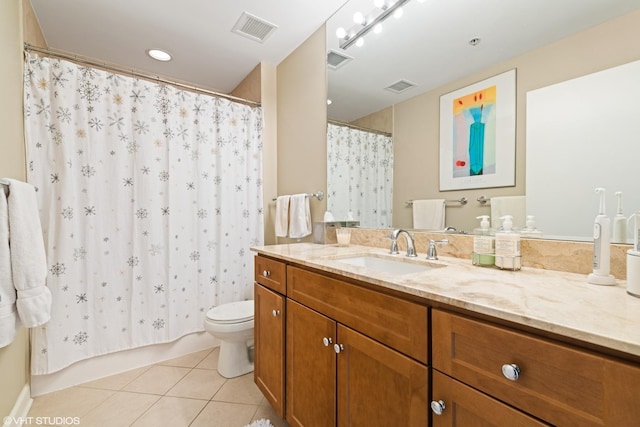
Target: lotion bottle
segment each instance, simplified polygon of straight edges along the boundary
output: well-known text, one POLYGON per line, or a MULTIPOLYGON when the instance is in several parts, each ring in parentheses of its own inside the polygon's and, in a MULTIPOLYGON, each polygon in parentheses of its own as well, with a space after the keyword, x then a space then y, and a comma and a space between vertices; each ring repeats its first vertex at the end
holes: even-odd
POLYGON ((627 232, 626 227, 627 222, 626 218, 623 213, 622 200, 623 193, 619 191, 615 193, 617 200, 617 213, 613 221, 613 234, 612 243, 626 243, 627 232))
POLYGON ((490 224, 488 215, 482 215, 475 218, 477 219, 481 219, 480 228, 474 229, 473 252, 472 262, 474 265, 487 266, 491 266, 495 264, 494 254, 495 250, 495 242, 489 227, 490 224))
POLYGON ((596 188, 595 193, 600 195, 599 212, 594 221, 593 234, 594 243, 593 258, 593 272, 588 275, 588 283, 600 285, 615 285, 615 280, 613 276, 609 274, 610 268, 610 218, 606 215, 605 196, 605 188, 596 188))
POLYGON ((542 231, 536 228, 535 217, 532 215, 527 215, 526 220, 526 227, 520 231, 521 237, 536 238, 542 238, 542 231))
POLYGON ((503 220, 502 231, 495 233, 495 265, 502 269, 518 270, 521 268, 520 249, 520 234, 512 230, 512 215, 505 215, 500 218, 503 220))

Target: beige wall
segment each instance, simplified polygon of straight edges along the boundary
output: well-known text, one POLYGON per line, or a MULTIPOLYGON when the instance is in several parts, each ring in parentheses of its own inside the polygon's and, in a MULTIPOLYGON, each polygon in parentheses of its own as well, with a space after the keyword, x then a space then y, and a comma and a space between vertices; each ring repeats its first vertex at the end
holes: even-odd
MULTIPOLYGON (((327 92, 326 75, 326 44, 325 27, 323 26, 277 66, 277 128, 278 132, 277 169, 277 193, 265 193, 265 198, 270 201, 278 195, 326 191, 326 96, 327 92)), ((321 221, 326 209, 326 198, 320 201, 314 198, 310 201, 312 221, 321 221)), ((270 210, 275 210, 275 203, 271 203, 270 210)), ((303 239, 309 241, 311 237, 303 239)))
MULTIPOLYGON (((5 0, 0 2, 0 177, 9 177, 22 180, 26 178, 22 120, 22 6, 20 0, 5 0)), ((0 349, 0 419, 9 414, 21 390, 29 382, 28 367, 29 356, 28 333, 25 329, 21 329, 16 340, 10 345, 0 349)))
POLYGON ((393 114, 394 109, 392 106, 352 121, 350 124, 360 127, 389 133, 393 132, 394 115, 393 114))
POLYGON ((275 206, 271 199, 277 194, 277 168, 278 164, 277 151, 277 74, 276 66, 262 62, 261 67, 261 95, 264 121, 263 136, 263 180, 264 226, 265 244, 276 244, 274 221, 274 210, 271 208, 275 206))
POLYGON ((525 170, 526 92, 580 76, 640 59, 638 44, 640 37, 640 12, 635 12, 586 31, 530 52, 399 104, 394 107, 394 211, 393 222, 395 227, 412 227, 411 210, 404 205, 406 200, 428 198, 457 199, 465 195, 469 200, 469 204, 463 208, 448 207, 446 213, 446 223, 468 231, 476 226, 475 216, 488 213, 489 208, 480 206, 476 201, 477 196, 520 195, 525 194, 525 170), (513 68, 517 68, 516 187, 443 192, 439 192, 439 96, 513 68))
POLYGON ((257 102, 261 102, 261 64, 258 64, 238 85, 238 86, 231 91, 230 95, 250 100, 257 102))

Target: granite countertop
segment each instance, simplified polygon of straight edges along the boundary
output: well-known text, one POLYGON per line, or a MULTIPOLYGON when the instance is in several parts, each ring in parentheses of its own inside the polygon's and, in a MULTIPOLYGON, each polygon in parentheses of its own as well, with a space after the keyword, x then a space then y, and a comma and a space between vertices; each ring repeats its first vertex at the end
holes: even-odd
POLYGON ((402 252, 398 255, 389 255, 388 250, 374 247, 353 245, 346 247, 308 243, 294 243, 250 248, 255 252, 324 271, 337 274, 467 310, 630 354, 640 357, 640 299, 626 294, 626 282, 620 281, 614 286, 601 286, 588 284, 586 275, 523 267, 519 272, 473 266, 469 259, 442 257, 437 261, 427 261, 424 254, 418 254, 418 258, 408 258, 402 252), (358 255, 370 255, 415 263, 432 264, 435 268, 426 271, 400 275, 381 272, 348 264, 338 259, 358 255))

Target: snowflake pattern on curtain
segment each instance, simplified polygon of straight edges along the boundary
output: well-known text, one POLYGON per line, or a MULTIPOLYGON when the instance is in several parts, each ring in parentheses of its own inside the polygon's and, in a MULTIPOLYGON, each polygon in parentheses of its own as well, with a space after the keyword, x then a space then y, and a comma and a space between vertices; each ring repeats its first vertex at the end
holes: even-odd
POLYGON ((352 212, 355 220, 360 220, 360 227, 377 228, 388 228, 392 226, 393 180, 393 141, 391 136, 329 123, 327 131, 327 160, 328 166, 327 177, 327 208, 337 220, 346 220, 348 211, 352 212))
POLYGON ((206 313, 212 306, 253 297, 253 256, 248 247, 263 244, 262 163, 262 109, 143 80, 30 54, 25 59, 25 129, 29 183, 36 186, 49 268, 47 283, 53 295, 52 319, 48 324, 33 331, 32 374, 53 373, 81 359, 116 351, 171 341, 190 333, 202 330, 206 313))

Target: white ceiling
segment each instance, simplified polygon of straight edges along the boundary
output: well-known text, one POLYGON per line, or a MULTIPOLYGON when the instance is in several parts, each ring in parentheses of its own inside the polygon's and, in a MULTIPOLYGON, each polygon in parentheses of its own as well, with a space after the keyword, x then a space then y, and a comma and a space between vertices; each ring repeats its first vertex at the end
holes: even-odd
POLYGON ((167 76, 227 93, 234 89, 254 67, 262 61, 277 65, 323 24, 347 0, 30 0, 49 47, 167 76), (279 27, 263 43, 235 34, 231 30, 244 11, 279 27), (164 64, 151 59, 144 53, 151 48, 160 48, 169 51, 175 58, 164 64))
MULTIPOLYGON (((261 61, 277 65, 314 32, 344 4, 343 0, 31 0, 49 47, 174 78, 228 93, 261 61), (263 44, 230 32, 233 26, 244 10, 279 27, 263 44), (167 63, 158 63, 145 55, 148 48, 161 48, 173 53, 174 59, 167 63)), ((483 69, 532 49, 639 8, 640 0, 427 0, 423 3, 412 0, 406 6, 402 19, 387 19, 382 35, 368 34, 363 48, 351 47, 345 52, 356 58, 337 72, 329 70, 330 97, 336 101, 330 108, 330 117, 348 121, 483 69), (400 95, 382 89, 401 78, 420 85, 400 95), (474 37, 482 38, 481 44, 473 49, 467 42, 474 37), (378 59, 374 66, 368 61, 378 59)), ((341 25, 348 27, 354 10, 368 11, 373 8, 373 0, 350 0, 348 4, 328 22, 328 48, 336 48, 335 28, 341 25)))

